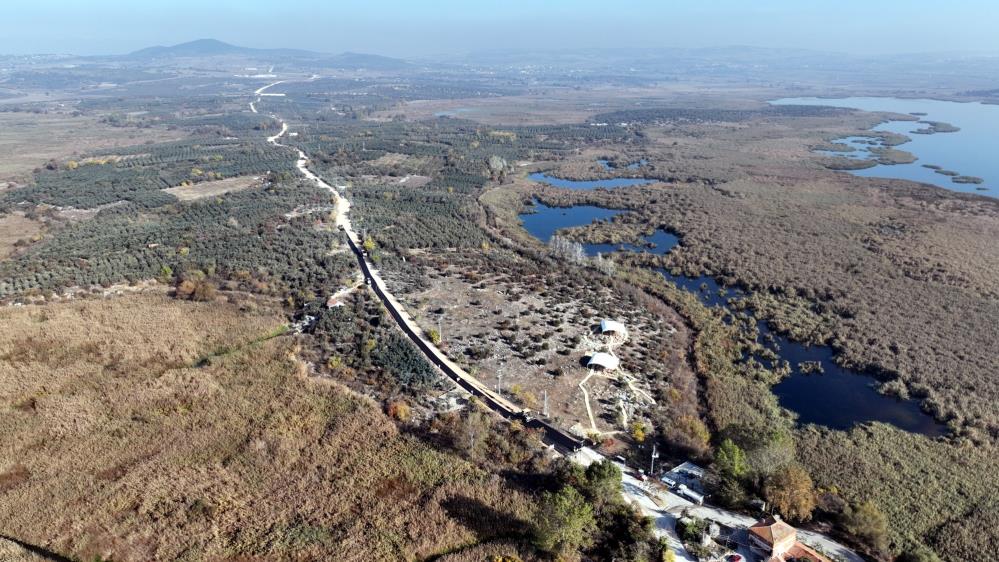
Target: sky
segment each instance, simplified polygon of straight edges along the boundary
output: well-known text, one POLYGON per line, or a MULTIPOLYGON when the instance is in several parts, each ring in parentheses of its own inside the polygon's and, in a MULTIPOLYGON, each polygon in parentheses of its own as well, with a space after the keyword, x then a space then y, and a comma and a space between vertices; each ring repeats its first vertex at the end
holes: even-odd
POLYGON ((154 45, 169 45, 200 38, 213 38, 244 46, 299 48, 332 53, 352 51, 403 57, 514 48, 715 47, 741 45, 874 54, 971 51, 999 53, 999 0, 408 0, 4 0, 0 22, 0 54, 42 53, 119 54, 154 45))

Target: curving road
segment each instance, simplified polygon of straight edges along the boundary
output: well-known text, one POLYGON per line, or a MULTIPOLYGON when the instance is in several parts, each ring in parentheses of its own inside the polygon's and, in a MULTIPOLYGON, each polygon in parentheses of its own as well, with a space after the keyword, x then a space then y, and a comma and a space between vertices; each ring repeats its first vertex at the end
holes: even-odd
MULTIPOLYGON (((486 401, 488 405, 506 417, 525 417, 529 410, 522 409, 488 387, 451 360, 438 348, 428 340, 423 331, 387 287, 378 270, 363 249, 362 241, 352 227, 349 217, 350 202, 335 188, 312 172, 307 166, 309 158, 302 150, 280 143, 279 139, 286 135, 289 128, 286 122, 282 120, 280 132, 267 138, 268 143, 296 150, 298 155, 296 167, 303 175, 321 188, 330 192, 335 202, 336 211, 335 224, 345 232, 349 245, 357 257, 362 270, 368 283, 403 330, 408 335, 431 362, 461 386, 486 401)), ((255 94, 262 95, 267 88, 287 81, 278 81, 258 89, 255 94)), ((251 102, 251 110, 256 112, 256 107, 251 102)), ((275 114, 270 116, 279 119, 275 114)))

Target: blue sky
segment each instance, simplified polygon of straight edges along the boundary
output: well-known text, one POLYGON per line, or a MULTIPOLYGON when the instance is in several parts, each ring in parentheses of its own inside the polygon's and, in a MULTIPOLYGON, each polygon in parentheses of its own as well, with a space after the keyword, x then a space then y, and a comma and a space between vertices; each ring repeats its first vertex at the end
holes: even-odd
POLYGON ((82 54, 121 53, 156 44, 171 44, 208 36, 237 44, 259 47, 292 47, 331 52, 350 50, 400 56, 463 52, 494 48, 607 47, 705 47, 739 45, 803 48, 860 53, 886 53, 944 51, 999 51, 999 0, 458 0, 408 1, 398 0, 332 1, 304 0, 6 0, 0 17, 0 53, 68 52, 82 54))

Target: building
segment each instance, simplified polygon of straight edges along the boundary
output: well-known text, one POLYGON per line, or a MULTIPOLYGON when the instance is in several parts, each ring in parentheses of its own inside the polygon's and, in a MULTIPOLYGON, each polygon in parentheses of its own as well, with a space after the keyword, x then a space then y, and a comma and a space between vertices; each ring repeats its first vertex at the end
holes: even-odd
POLYGON ((828 558, 798 541, 796 529, 775 516, 769 516, 753 524, 748 531, 749 541, 752 552, 768 562, 787 562, 791 561, 800 562, 804 561, 815 562, 831 562, 828 558))
POLYGON ((680 495, 699 503, 703 502, 705 492, 702 482, 705 472, 703 468, 690 462, 685 462, 667 471, 661 478, 662 483, 663 482, 680 495), (689 492, 697 494, 697 497, 690 497, 689 492))
POLYGON ((587 367, 592 369, 607 370, 609 371, 618 369, 620 362, 619 358, 609 353, 603 352, 597 352, 591 356, 587 363, 587 367))
POLYGON ((623 323, 609 319, 603 319, 600 323, 600 331, 602 335, 613 336, 627 336, 627 331, 623 323))

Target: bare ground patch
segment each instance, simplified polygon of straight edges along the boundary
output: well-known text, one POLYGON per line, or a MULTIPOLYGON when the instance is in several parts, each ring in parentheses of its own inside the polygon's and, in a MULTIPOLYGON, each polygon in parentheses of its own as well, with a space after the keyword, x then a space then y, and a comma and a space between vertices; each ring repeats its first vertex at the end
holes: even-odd
POLYGON ((190 185, 184 185, 162 190, 173 195, 182 201, 190 201, 220 195, 225 193, 244 190, 260 185, 260 177, 254 176, 240 176, 222 180, 202 182, 190 185))
MULTIPOLYGON (((678 382, 688 371, 684 354, 689 336, 677 315, 669 310, 635 306, 631 300, 602 282, 569 281, 561 275, 547 276, 540 272, 527 275, 514 269, 525 265, 519 258, 445 255, 413 255, 408 261, 419 264, 423 281, 418 287, 399 277, 389 280, 425 331, 440 331, 442 349, 454 360, 467 366, 484 383, 494 388, 501 383, 504 393, 528 408, 541 412, 547 392, 550 414, 563 428, 580 427, 587 433, 592 429, 580 383, 588 376, 586 361, 593 353, 610 349, 621 359, 622 370, 636 377, 635 387, 647 396, 678 382), (608 348, 608 339, 598 334, 597 327, 603 317, 624 321, 631 337, 608 348)), ((624 400, 632 416, 641 417, 652 404, 638 398, 616 373, 591 377, 586 384, 598 432, 621 431, 620 408, 624 400)))
POLYGON ((40 222, 26 217, 23 213, 16 213, 0 216, 0 258, 4 258, 12 254, 16 249, 20 241, 29 242, 41 233, 44 225, 40 222))

